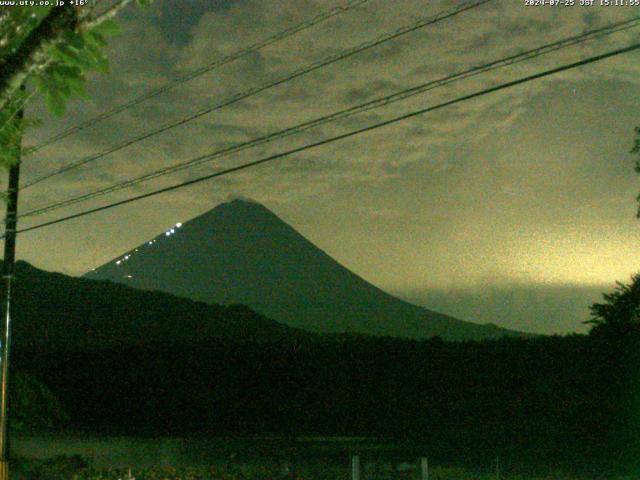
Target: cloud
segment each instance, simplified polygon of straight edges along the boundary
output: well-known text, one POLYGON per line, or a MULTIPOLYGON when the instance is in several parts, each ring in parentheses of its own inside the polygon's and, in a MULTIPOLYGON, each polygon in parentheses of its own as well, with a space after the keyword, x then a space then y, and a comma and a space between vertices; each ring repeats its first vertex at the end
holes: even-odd
POLYGON ((521 284, 511 285, 497 285, 491 281, 483 285, 465 289, 434 289, 422 291, 395 291, 398 296, 414 303, 457 317, 480 323, 494 323, 508 328, 540 334, 551 334, 586 333, 590 327, 584 324, 590 317, 589 305, 602 301, 602 294, 613 290, 614 285, 609 284, 593 285, 570 284, 534 285, 521 284))
MULTIPOLYGON (((230 195, 248 195, 269 205, 323 206, 333 212, 371 192, 364 218, 381 223, 379 242, 370 248, 399 251, 383 266, 367 266, 371 259, 345 253, 344 261, 381 285, 392 285, 409 273, 412 283, 474 280, 490 271, 517 277, 523 269, 538 276, 552 270, 556 276, 571 274, 561 256, 571 248, 561 242, 568 220, 589 222, 606 210, 612 222, 633 184, 621 182, 623 166, 615 166, 615 173, 599 165, 604 155, 617 155, 619 136, 606 131, 606 121, 629 111, 611 101, 614 91, 638 89, 640 63, 620 57, 469 101, 216 180, 132 206, 123 214, 84 220, 81 227, 51 230, 44 239, 25 244, 25 254, 39 258, 54 270, 63 257, 70 270, 78 272, 139 242, 172 223, 166 213, 178 209, 182 219, 202 213, 230 195), (47 242, 67 242, 71 251, 81 252, 85 231, 94 231, 96 246, 89 255, 42 257, 47 242), (533 221, 540 223, 536 238, 554 238, 561 253, 544 259, 546 245, 529 243, 518 236, 533 221), (572 88, 594 101, 568 116, 561 113, 571 108, 572 88), (434 222, 398 241, 389 231, 423 223, 434 222), (609 199, 592 213, 579 211, 579 202, 588 203, 595 198, 609 199), (600 175, 602 184, 581 179, 581 171, 600 175), (597 154, 593 139, 600 137, 609 146, 597 154), (533 251, 539 267, 531 268, 524 253, 533 251), (584 132, 573 133, 572 124, 579 118, 584 132), (424 215, 406 206, 415 204, 430 212, 424 215), (397 210, 404 223, 392 222, 397 210), (549 268, 552 261, 563 267, 549 268)), ((525 8, 521 2, 496 1, 316 71, 116 153, 23 193, 24 210, 167 166, 478 65, 629 17, 630 11, 623 8, 525 8)), ((220 58, 335 6, 334 0, 292 0, 177 3, 165 0, 156 3, 150 12, 130 10, 122 19, 125 33, 111 41, 112 75, 91 77, 90 101, 74 101, 62 124, 52 121, 38 104, 32 113, 45 119, 45 128, 29 132, 28 143, 36 143, 53 133, 220 58)), ((26 179, 186 116, 415 21, 452 8, 462 2, 403 0, 391 2, 375 0, 202 76, 46 149, 24 164, 26 179)), ((69 213, 157 188, 324 139, 630 43, 639 39, 636 30, 629 31, 451 84, 409 99, 160 179, 65 211, 69 213)), ((332 244, 302 213, 295 224, 332 244)), ((334 242, 355 244, 361 238, 343 223, 344 234, 334 242)), ((614 259, 615 269, 581 277, 581 281, 614 274, 628 256, 614 259)), ((620 245, 615 239, 598 252, 620 245)), ((578 235, 587 250, 596 248, 578 235)), ((575 262, 593 254, 585 251, 575 262)))

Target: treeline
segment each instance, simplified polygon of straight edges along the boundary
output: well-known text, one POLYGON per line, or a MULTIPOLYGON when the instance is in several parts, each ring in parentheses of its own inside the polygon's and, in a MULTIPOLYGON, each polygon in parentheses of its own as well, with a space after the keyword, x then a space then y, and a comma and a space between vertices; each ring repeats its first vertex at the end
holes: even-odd
POLYGON ((201 344, 157 343, 89 351, 16 349, 13 366, 45 383, 71 414, 70 428, 106 433, 164 435, 205 434, 224 435, 275 433, 285 435, 377 435, 419 444, 434 458, 479 464, 497 456, 522 463, 563 464, 570 468, 617 470, 634 467, 640 458, 640 334, 628 331, 623 335, 610 334, 452 343, 439 340, 418 341, 345 335, 258 344, 224 341, 201 344))

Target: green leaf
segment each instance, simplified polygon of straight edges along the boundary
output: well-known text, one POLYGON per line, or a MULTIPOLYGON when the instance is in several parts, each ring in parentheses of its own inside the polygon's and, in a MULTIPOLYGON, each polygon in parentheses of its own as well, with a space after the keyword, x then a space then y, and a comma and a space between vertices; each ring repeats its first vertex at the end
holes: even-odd
POLYGON ((82 53, 86 56, 91 59, 92 62, 104 55, 100 47, 96 46, 96 45, 91 43, 87 43, 82 53))
POLYGON ((62 76, 58 74, 54 74, 52 78, 54 79, 54 87, 53 91, 57 92, 62 98, 67 99, 71 94, 71 90, 67 82, 62 76))
POLYGON ((101 73, 105 73, 105 74, 109 73, 110 69, 109 62, 108 58, 106 56, 102 56, 98 61, 96 65, 95 70, 101 73))
POLYGON ((90 44, 86 44, 86 46, 83 52, 85 54, 84 58, 91 64, 91 68, 103 73, 108 73, 109 69, 109 65, 108 60, 102 50, 94 45, 90 44))
POLYGON ((47 84, 47 82, 45 78, 45 74, 42 75, 34 76, 33 80, 36 90, 42 94, 46 94, 49 88, 47 84))
POLYGON ((45 98, 47 106, 52 114, 58 117, 60 117, 64 114, 65 110, 65 99, 55 90, 49 90, 45 98))
POLYGON ((43 91, 46 95, 52 92, 57 92, 60 88, 60 84, 61 78, 59 74, 56 74, 53 68, 49 68, 46 73, 42 77, 43 84, 42 87, 43 91))
POLYGON ((51 52, 55 59, 73 66, 81 67, 86 66, 80 56, 78 51, 74 50, 66 44, 59 44, 51 52))
POLYGON ((94 30, 90 30, 85 36, 86 41, 91 43, 98 47, 103 48, 107 46, 107 42, 104 36, 94 30))
POLYGON ((86 99, 89 98, 85 88, 85 79, 76 77, 67 77, 67 83, 70 89, 71 93, 79 96, 86 99))
POLYGON ((91 30, 105 36, 112 36, 121 33, 121 28, 118 23, 112 20, 106 20, 95 27, 91 30))
POLYGON ((63 35, 64 40, 71 46, 78 50, 83 50, 85 43, 83 36, 73 31, 66 31, 63 35))
POLYGON ((70 78, 82 78, 82 70, 78 67, 62 64, 58 65, 55 65, 54 70, 65 79, 70 78))

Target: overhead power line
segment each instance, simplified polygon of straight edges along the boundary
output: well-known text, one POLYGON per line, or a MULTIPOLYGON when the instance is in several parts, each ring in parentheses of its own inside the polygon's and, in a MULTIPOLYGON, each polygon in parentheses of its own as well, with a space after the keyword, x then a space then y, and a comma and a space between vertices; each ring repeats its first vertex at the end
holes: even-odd
POLYGON ((429 107, 404 114, 385 121, 347 132, 333 137, 282 152, 257 160, 209 174, 176 184, 105 205, 62 217, 33 226, 18 230, 17 234, 35 230, 127 204, 168 192, 176 190, 212 179, 267 163, 298 153, 371 131, 440 109, 532 81, 619 55, 640 49, 640 42, 632 45, 548 70, 478 91, 429 107))
POLYGON ((482 73, 512 65, 579 44, 590 41, 640 25, 640 16, 629 20, 615 23, 574 36, 540 46, 524 52, 512 55, 434 80, 327 115, 241 143, 235 144, 217 151, 129 179, 83 194, 33 209, 22 214, 20 218, 40 215, 55 210, 127 188, 155 178, 181 171, 225 156, 306 131, 310 129, 399 101, 482 73))
POLYGON ((493 0, 478 0, 450 10, 443 12, 431 17, 423 18, 413 23, 352 48, 310 64, 284 76, 235 95, 222 102, 204 109, 178 120, 109 148, 101 152, 84 158, 61 167, 39 177, 23 185, 20 189, 26 189, 41 182, 89 163, 121 150, 139 142, 195 120, 203 116, 290 81, 319 69, 417 30, 453 17, 466 11, 480 6, 493 0))
POLYGON ((352 0, 343 6, 337 6, 310 19, 275 34, 245 48, 217 60, 173 80, 155 89, 150 90, 131 100, 98 115, 84 122, 69 128, 26 150, 25 155, 29 155, 61 140, 75 133, 93 126, 124 111, 134 107, 145 101, 167 92, 202 75, 249 55, 314 26, 348 11, 371 0, 352 0))

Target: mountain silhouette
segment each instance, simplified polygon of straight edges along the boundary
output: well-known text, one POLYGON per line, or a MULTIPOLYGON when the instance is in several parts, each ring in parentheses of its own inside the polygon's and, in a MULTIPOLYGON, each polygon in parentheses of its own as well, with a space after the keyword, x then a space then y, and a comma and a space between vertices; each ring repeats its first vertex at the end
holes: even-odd
POLYGON ((179 223, 156 237, 86 274, 86 278, 108 280, 145 290, 157 290, 203 302, 221 304, 243 304, 272 319, 293 327, 315 332, 337 333, 342 332, 421 339, 436 336, 452 340, 495 338, 505 335, 520 335, 491 324, 482 325, 464 321, 410 304, 384 292, 338 263, 264 206, 255 202, 237 199, 220 205, 183 224, 179 223))

